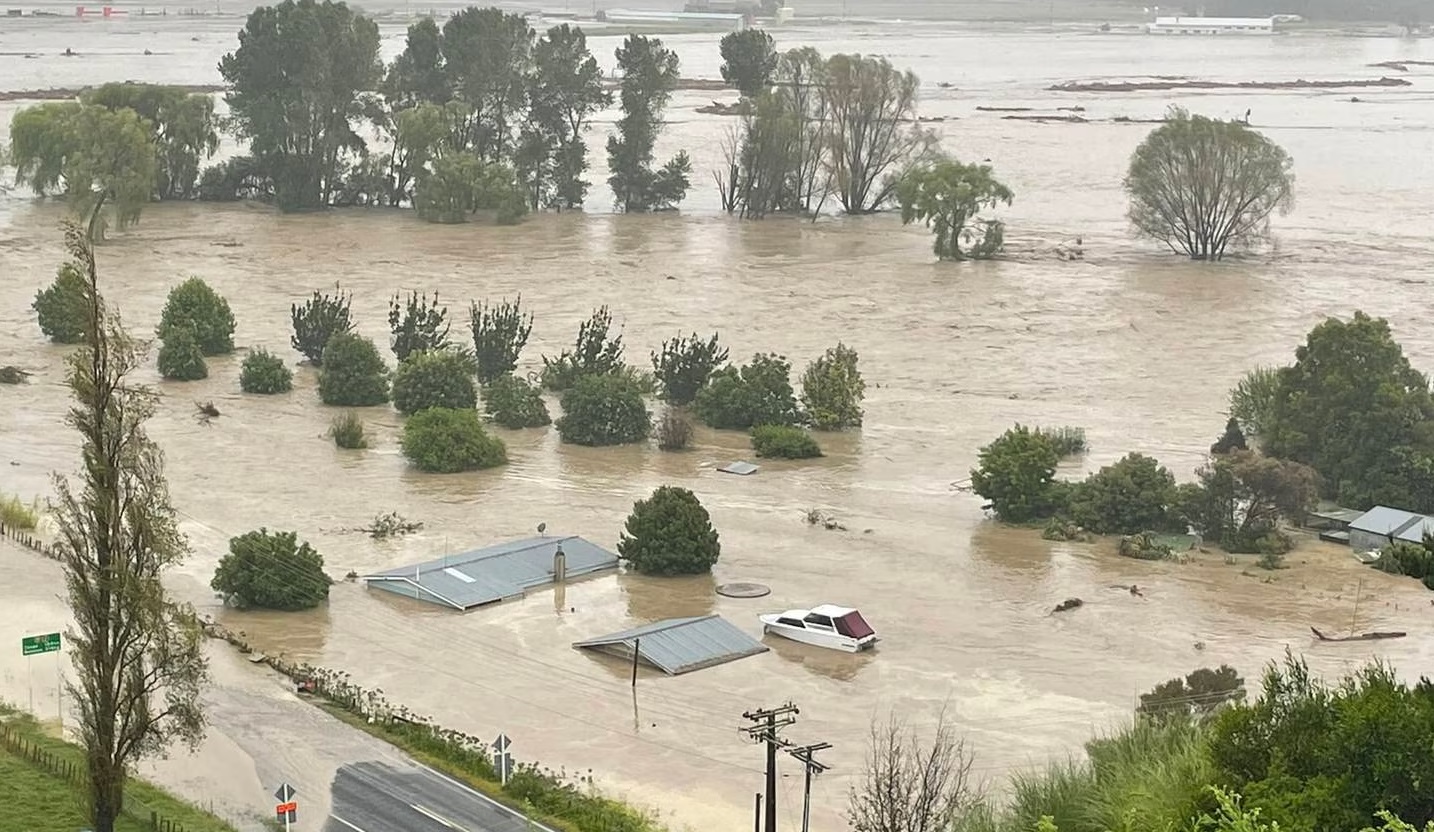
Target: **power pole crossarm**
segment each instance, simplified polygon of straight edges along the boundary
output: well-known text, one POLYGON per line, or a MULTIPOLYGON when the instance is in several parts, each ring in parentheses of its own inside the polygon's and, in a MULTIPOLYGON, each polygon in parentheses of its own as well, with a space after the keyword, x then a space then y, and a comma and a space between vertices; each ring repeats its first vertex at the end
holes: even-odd
POLYGON ((778 735, 782 728, 795 724, 799 709, 789 701, 783 706, 773 709, 758 709, 744 713, 743 718, 754 723, 741 729, 750 739, 766 744, 766 793, 764 805, 764 832, 777 832, 776 780, 777 776, 777 749, 790 747, 792 743, 778 735))

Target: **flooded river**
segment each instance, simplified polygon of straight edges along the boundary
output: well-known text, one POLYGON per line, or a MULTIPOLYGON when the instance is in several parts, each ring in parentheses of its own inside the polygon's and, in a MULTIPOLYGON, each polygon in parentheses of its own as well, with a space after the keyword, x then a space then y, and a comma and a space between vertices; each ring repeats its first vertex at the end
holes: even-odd
MULTIPOLYGON (((676 332, 718 330, 736 357, 779 350, 801 366, 840 339, 858 349, 869 392, 863 431, 823 438, 826 459, 765 465, 753 478, 721 476, 713 466, 750 455, 744 435, 700 432, 693 452, 562 447, 551 430, 504 434, 512 462, 503 470, 439 478, 409 471, 396 448, 400 419, 386 407, 363 412, 379 441, 365 453, 336 452, 307 367, 285 397, 243 397, 236 386, 240 354, 211 361, 208 381, 158 384, 166 399, 152 431, 168 452, 170 485, 196 553, 175 578, 176 591, 250 636, 262 650, 335 667, 456 729, 512 737, 515 756, 594 775, 600 786, 656 808, 675 826, 709 831, 749 821, 763 753, 738 735, 742 711, 792 700, 802 711, 790 739, 835 744, 814 794, 813 829, 837 830, 870 722, 895 708, 920 727, 945 708, 966 732, 983 778, 1059 756, 1129 713, 1138 692, 1199 666, 1230 662, 1250 677, 1289 646, 1331 674, 1378 654, 1414 675, 1434 665, 1430 595, 1415 583, 1360 568, 1343 548, 1307 543, 1273 576, 1211 555, 1182 566, 1121 560, 1108 548, 1052 543, 986 522, 978 498, 955 491, 983 445, 1013 422, 1083 425, 1094 448, 1065 472, 1076 477, 1133 450, 1155 455, 1186 479, 1222 427, 1226 390, 1251 364, 1286 360, 1313 322, 1358 308, 1386 317, 1416 364, 1434 371, 1429 213, 1434 184, 1434 67, 1411 66, 1412 87, 1320 93, 1235 91, 1176 99, 1165 93, 1084 96, 1044 91, 1057 81, 1164 74, 1230 80, 1379 78, 1376 60, 1434 58, 1431 42, 1317 36, 1171 41, 1090 33, 971 30, 950 25, 872 30, 789 29, 778 44, 886 54, 924 78, 924 107, 953 153, 991 161, 1018 194, 1006 217, 1012 258, 995 264, 935 265, 926 235, 889 218, 741 223, 718 214, 708 171, 729 121, 692 112, 718 93, 676 95, 665 146, 691 148, 699 175, 682 215, 612 216, 600 184, 588 216, 536 216, 513 228, 423 225, 410 214, 360 211, 282 218, 259 206, 157 205, 100 250, 103 282, 136 333, 152 330, 169 286, 198 274, 231 300, 240 344, 288 352, 289 303, 338 281, 353 294, 360 332, 386 344, 386 299, 397 290, 438 290, 462 320, 468 299, 521 295, 538 317, 523 368, 564 347, 594 305, 612 306, 634 363, 676 332), (633 501, 666 482, 693 488, 711 511, 724 547, 714 578, 668 581, 613 574, 462 616, 339 582, 325 609, 287 616, 220 611, 206 585, 229 536, 263 525, 296 530, 322 550, 332 575, 372 571, 531 533, 539 523, 611 546, 633 501), (976 106, 1085 107, 1088 119, 1156 118, 1170 102, 1222 117, 1245 113, 1295 156, 1299 202, 1263 256, 1209 267, 1187 264, 1128 238, 1120 180, 1129 154, 1149 126, 1116 123, 1040 124, 1006 119, 976 106), (755 634, 758 612, 824 602, 858 605, 885 639, 876 655, 854 657, 774 642, 771 653, 672 679, 644 672, 633 695, 621 664, 575 652, 570 642, 662 617, 716 612, 755 634), (1410 638, 1378 645, 1312 645, 1308 626, 1347 630, 1360 581, 1359 629, 1407 629, 1410 638), (347 530, 391 510, 425 523, 423 533, 384 544, 347 530), (773 595, 756 601, 717 598, 715 582, 769 583, 773 595), (806 509, 833 511, 850 531, 808 527, 806 509), (1062 263, 1049 250, 1080 235, 1086 260, 1062 263), (195 422, 193 403, 212 399, 224 415, 209 427, 195 422), (1049 608, 1070 595, 1086 599, 1083 609, 1053 618, 1049 608), (1145 599, 1110 587, 1138 582, 1145 599)), ((36 371, 29 386, 0 388, 0 488, 26 496, 50 493, 49 471, 75 468, 73 437, 63 426, 62 350, 43 344, 28 303, 60 261, 59 207, 0 197, 0 361, 36 371)), ((277 680, 222 658, 215 735, 198 759, 161 765, 155 775, 231 807, 265 808, 271 779, 307 777, 319 791, 337 756, 323 723, 297 717, 277 680), (245 715, 284 731, 261 737, 245 715)), ((0 87, 19 89, 133 79, 207 84, 234 28, 136 22, 0 30, 0 87), (55 56, 83 35, 87 58, 55 56), (133 57, 146 47, 168 53, 164 61, 133 57)), ((63 624, 55 570, 8 546, 0 559, 5 633, 63 624)), ((715 35, 673 37, 689 76, 717 76, 715 35)), ((800 769, 784 767, 781 822, 800 819, 800 769)), ((7 651, 1 693, 24 702, 27 667, 7 651)), ((609 63, 613 39, 595 38, 594 49, 609 63)))

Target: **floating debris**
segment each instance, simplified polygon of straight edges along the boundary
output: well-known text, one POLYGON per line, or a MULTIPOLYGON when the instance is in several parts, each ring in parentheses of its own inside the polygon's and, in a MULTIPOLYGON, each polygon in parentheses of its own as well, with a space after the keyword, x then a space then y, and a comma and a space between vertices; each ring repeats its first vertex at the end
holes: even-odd
POLYGON ((1082 599, 1073 597, 1067 599, 1054 607, 1051 613, 1058 613, 1075 609, 1081 607, 1084 603, 1082 599))

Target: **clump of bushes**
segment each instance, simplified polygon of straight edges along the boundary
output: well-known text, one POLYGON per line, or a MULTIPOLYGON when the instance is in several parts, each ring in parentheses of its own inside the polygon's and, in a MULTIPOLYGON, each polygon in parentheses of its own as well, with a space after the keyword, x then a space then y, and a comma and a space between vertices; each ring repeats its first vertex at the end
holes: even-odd
POLYGON ((861 426, 863 417, 861 405, 864 398, 865 383, 858 369, 858 353, 840 342, 807 367, 802 377, 802 404, 808 421, 816 430, 837 430, 861 426))
POLYGON ((659 486, 648 498, 635 503, 618 544, 619 555, 634 570, 646 574, 664 576, 708 573, 720 557, 719 535, 712 525, 709 514, 691 490, 673 486, 659 486))
POLYGON ((715 429, 749 430, 758 425, 796 425, 801 420, 790 378, 791 365, 783 356, 772 354, 756 354, 749 363, 739 368, 728 366, 714 372, 708 383, 694 398, 694 412, 703 423, 715 429))
POLYGON ((275 394, 287 392, 292 389, 292 371, 287 367, 282 359, 261 348, 251 351, 244 360, 241 366, 240 385, 243 392, 254 394, 275 394))
POLYGON ((563 442, 591 446, 606 446, 639 442, 646 440, 651 431, 651 417, 637 385, 622 375, 605 374, 581 376, 574 386, 562 394, 561 403, 564 415, 555 423, 563 442))
POLYGON ((1121 537, 1118 547, 1119 554, 1123 556, 1143 560, 1167 560, 1173 558, 1174 554, 1172 547, 1162 542, 1151 532, 1143 532, 1121 537))
POLYGON ((488 385, 514 372, 522 350, 526 344, 533 324, 532 313, 524 314, 521 307, 521 294, 513 302, 504 300, 495 305, 472 303, 470 307, 470 330, 472 334, 479 384, 488 385))
POLYGON ((171 380, 184 381, 202 380, 209 375, 203 353, 193 331, 185 327, 176 327, 167 331, 157 357, 158 368, 163 378, 171 380))
POLYGON ((684 450, 689 446, 693 433, 693 427, 690 417, 680 409, 670 406, 665 408, 656 426, 656 436, 659 449, 665 451, 677 451, 684 450))
POLYGON ((685 337, 677 337, 664 341, 660 350, 651 353, 651 360, 660 396, 671 405, 684 406, 690 404, 706 383, 715 369, 726 363, 729 351, 721 346, 716 332, 706 340, 693 333, 685 337))
POLYGON ((1401 541, 1397 541, 1384 547, 1374 565, 1379 570, 1390 574, 1403 575, 1419 580, 1429 589, 1434 590, 1434 539, 1426 538, 1423 545, 1401 541))
POLYGON ((538 388, 523 379, 510 375, 503 375, 493 380, 483 388, 482 395, 485 412, 494 423, 509 429, 520 429, 546 426, 552 422, 549 412, 538 388))
POLYGON ((477 405, 477 389, 474 380, 475 369, 472 356, 456 350, 442 350, 427 352, 414 352, 401 360, 392 380, 392 397, 395 408, 401 413, 411 415, 428 408, 471 409, 477 405))
POLYGON ((603 376, 620 374, 624 371, 622 334, 610 335, 612 316, 608 306, 602 306, 580 325, 573 350, 564 350, 555 360, 543 355, 544 368, 541 377, 542 386, 546 389, 559 392, 573 388, 579 379, 590 376, 603 376))
POLYGON ((234 317, 227 301, 200 278, 192 277, 170 290, 156 333, 168 341, 169 333, 177 329, 187 329, 192 332, 204 356, 222 355, 233 351, 234 317))
POLYGON ((487 434, 476 411, 472 409, 429 408, 416 413, 405 422, 401 448, 406 458, 422 471, 433 473, 453 473, 495 467, 507 463, 506 449, 502 440, 487 434))
POLYGON ((819 445, 809 432, 799 427, 783 425, 762 425, 752 429, 751 440, 752 446, 757 456, 764 458, 801 459, 820 457, 823 455, 819 445))
POLYGON ((1053 428, 1039 427, 1035 430, 1049 440, 1061 459, 1083 454, 1089 449, 1084 428, 1071 426, 1062 426, 1053 428))
POLYGON ((978 468, 971 471, 971 487, 974 492, 987 500, 986 509, 994 512, 999 519, 1012 523, 1024 523, 1053 516, 1059 502, 1054 477, 1059 455, 1049 437, 1037 431, 1018 424, 979 451, 978 468))
POLYGON ((29 504, 22 502, 17 496, 0 493, 0 525, 6 528, 27 531, 36 529, 40 516, 38 499, 29 504))
POLYGON ((322 366, 324 351, 330 339, 335 335, 351 332, 354 325, 351 314, 351 295, 336 290, 336 294, 330 295, 316 291, 303 305, 291 304, 291 316, 293 331, 290 344, 315 366, 322 366))
POLYGON ((339 448, 352 450, 363 449, 368 446, 364 422, 355 412, 345 412, 333 418, 328 433, 339 448))
POLYGON ((415 291, 410 293, 406 303, 400 303, 401 295, 395 294, 390 301, 389 323, 392 336, 391 347, 397 359, 401 362, 418 353, 439 351, 447 349, 450 326, 447 320, 447 308, 439 306, 439 298, 436 292, 431 300, 415 291))
POLYGON ((299 542, 295 532, 272 532, 263 528, 230 539, 228 554, 220 560, 210 586, 236 606, 288 611, 312 608, 327 599, 332 579, 323 571, 323 557, 306 542, 299 542))
POLYGON ((58 268, 56 279, 50 285, 38 292, 32 305, 37 314, 38 324, 43 334, 56 344, 78 344, 84 340, 86 326, 90 312, 86 298, 86 285, 85 278, 73 263, 66 263, 58 268))
POLYGON ((1058 517, 1053 517, 1047 523, 1042 532, 1042 538, 1049 541, 1070 542, 1090 542, 1094 539, 1094 535, 1081 527, 1077 524, 1066 519, 1058 517))
POLYGON ((1185 531, 1185 524, 1172 519, 1171 509, 1176 499, 1176 482, 1174 476, 1155 459, 1138 453, 1132 453, 1113 464, 1101 469, 1070 489, 1066 511, 1075 523, 1100 534, 1133 534, 1146 530, 1185 531))
POLYGON ((323 404, 352 407, 376 406, 389 400, 389 373, 374 343, 368 338, 349 332, 340 332, 329 338, 324 350, 319 380, 319 393, 323 404))

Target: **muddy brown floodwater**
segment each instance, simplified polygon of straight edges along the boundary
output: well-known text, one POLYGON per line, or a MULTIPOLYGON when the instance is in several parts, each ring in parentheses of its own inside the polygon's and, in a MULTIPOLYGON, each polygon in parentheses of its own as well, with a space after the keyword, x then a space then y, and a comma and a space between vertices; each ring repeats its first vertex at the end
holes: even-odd
MULTIPOLYGON (((777 350, 801 366, 840 339, 858 349, 869 388, 862 431, 821 437, 828 456, 815 462, 766 464, 753 478, 721 476, 713 466, 749 455, 744 436, 701 431, 691 453, 562 447, 551 430, 503 433, 512 462, 500 471, 432 477, 407 470, 396 445, 400 419, 387 407, 362 411, 378 442, 368 452, 338 452, 323 435, 333 412, 317 403, 314 371, 298 367, 294 392, 273 398, 239 394, 239 354, 211 361, 208 381, 156 384, 166 399, 152 431, 167 451, 171 488, 196 552, 173 581, 177 592, 251 637, 260 649, 337 668, 448 725, 484 736, 508 733, 517 757, 594 774, 600 786, 657 808, 673 824, 706 831, 748 822, 763 755, 737 735, 743 710, 793 700, 802 710, 792 740, 833 742, 830 771, 814 787, 814 829, 839 830, 846 791, 859 774, 867 725, 894 708, 919 728, 944 708, 966 732, 982 777, 1049 760, 1128 715, 1138 692, 1198 666, 1230 662, 1250 678, 1288 646, 1329 674, 1384 655, 1409 675, 1428 671, 1434 658, 1429 592, 1357 565, 1346 549, 1307 542, 1273 575, 1211 555, 1183 565, 1122 560, 1106 546, 1055 544, 985 521, 978 498, 955 491, 981 446, 1014 422, 1083 425, 1094 450, 1062 472, 1077 477, 1132 450, 1153 454, 1187 479, 1222 426, 1225 391, 1252 364, 1285 360, 1314 321, 1358 308, 1387 317, 1415 364, 1434 370, 1428 215, 1434 124, 1425 76, 1411 90, 1370 90, 1364 105, 1328 93, 1254 92, 1175 99, 1149 94, 1079 100, 1092 117, 1154 118, 1174 99, 1222 116, 1246 111, 1296 157, 1301 201, 1260 256, 1207 267, 1187 264, 1127 238, 1119 180, 1145 125, 1017 123, 974 111, 977 104, 1054 110, 1075 100, 1043 89, 1056 81, 1156 73, 1228 78, 1346 77, 1374 60, 1418 57, 1418 47, 1317 38, 1224 45, 1218 74, 1204 45, 1153 43, 1137 71, 1126 39, 910 34, 862 42, 931 79, 960 78, 961 92, 932 90, 923 114, 946 116, 946 143, 969 158, 990 158, 1019 195, 1008 213, 1012 258, 992 264, 934 265, 926 235, 884 216, 851 221, 741 223, 717 214, 704 181, 681 216, 537 216, 514 228, 424 225, 408 214, 345 211, 284 218, 258 206, 157 205, 100 250, 103 283, 135 333, 152 332, 168 287, 194 273, 230 298, 240 346, 288 351, 289 303, 338 281, 353 294, 360 332, 386 344, 386 299, 397 290, 439 290, 463 332, 467 300, 518 295, 538 317, 523 369, 564 347, 594 305, 611 305, 634 363, 674 333, 718 330, 736 358, 777 350), (296 530, 324 553, 331 575, 378 570, 529 533, 540 523, 611 546, 632 503, 663 482, 692 487, 712 512, 724 549, 713 578, 664 581, 612 574, 462 615, 338 583, 324 609, 284 616, 221 611, 205 586, 229 536, 263 525, 296 530), (765 655, 671 679, 644 672, 633 695, 621 664, 575 652, 570 642, 662 617, 717 612, 754 634, 759 612, 824 602, 858 605, 885 639, 875 655, 849 656, 774 641, 765 655), (1405 629, 1410 637, 1381 644, 1312 644, 1308 627, 1347 630, 1360 582, 1359 629, 1405 629), (426 523, 422 534, 383 544, 346 530, 389 510, 426 523), (754 601, 716 597, 717 581, 769 583, 773 595, 754 601), (849 532, 808 527, 806 508, 834 511, 849 532), (1061 262, 1049 250, 1082 235, 1085 260, 1061 262), (193 420, 194 402, 212 400, 224 414, 208 427, 193 420), (1047 611, 1070 595, 1087 604, 1057 617, 1047 611), (1144 599, 1110 587, 1139 583, 1144 599)), ((75 469, 74 441, 63 425, 62 350, 43 344, 28 304, 61 259, 58 207, 0 199, 0 361, 36 371, 28 386, 0 388, 0 487, 25 496, 50 493, 49 471, 75 469)), ((213 742, 199 758, 155 769, 166 782, 204 782, 230 806, 257 782, 315 772, 331 726, 294 716, 278 681, 224 659, 213 742), (292 720, 282 754, 257 726, 292 720)), ((61 618, 56 575, 6 547, 1 617, 7 634, 61 618)), ((701 171, 730 121, 689 114, 713 94, 679 96, 668 145, 693 147, 701 171)), ((783 768, 782 821, 800 816, 799 768, 783 768)), ((5 652, 5 696, 24 697, 25 666, 5 652)), ((835 34, 811 33, 821 49, 854 48, 835 34)))

